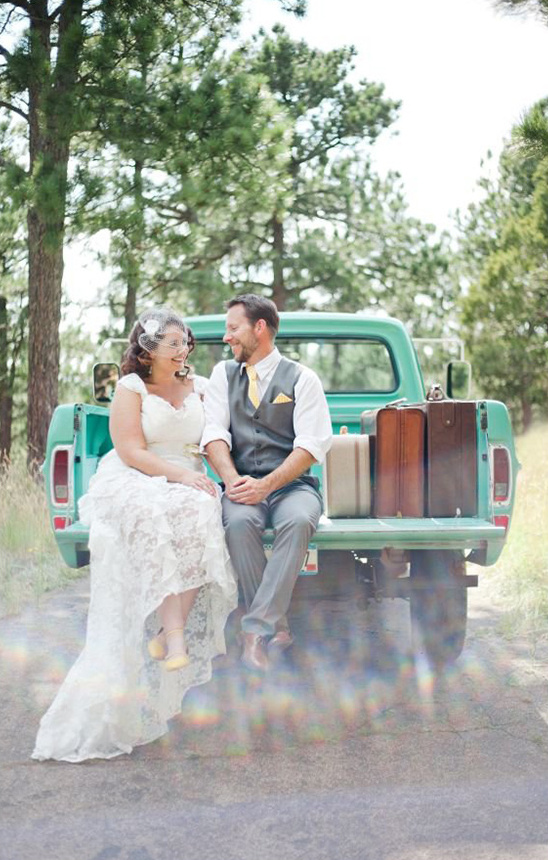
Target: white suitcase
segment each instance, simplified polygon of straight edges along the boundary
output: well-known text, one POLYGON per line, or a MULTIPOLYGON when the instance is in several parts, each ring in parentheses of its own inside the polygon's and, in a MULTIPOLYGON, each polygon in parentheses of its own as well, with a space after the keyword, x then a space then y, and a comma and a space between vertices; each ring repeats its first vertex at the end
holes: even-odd
POLYGON ((323 466, 323 491, 325 503, 325 513, 330 518, 353 517, 365 517, 371 514, 371 485, 369 439, 367 435, 342 433, 333 437, 332 444, 323 466))

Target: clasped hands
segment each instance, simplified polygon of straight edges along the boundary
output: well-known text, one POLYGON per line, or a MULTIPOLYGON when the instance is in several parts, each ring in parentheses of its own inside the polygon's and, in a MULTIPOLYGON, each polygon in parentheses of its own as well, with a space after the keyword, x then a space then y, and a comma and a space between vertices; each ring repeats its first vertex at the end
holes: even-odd
MULTIPOLYGON (((225 484, 225 493, 230 500, 238 503, 252 505, 257 504, 264 500, 270 491, 265 479, 259 479, 248 476, 240 476, 233 481, 225 484)), ((215 497, 218 491, 217 486, 209 477, 204 474, 193 472, 192 470, 184 469, 179 479, 180 483, 203 491, 215 497)))
POLYGON ((267 483, 264 478, 254 478, 247 475, 239 477, 235 480, 225 485, 225 493, 230 500, 236 503, 251 505, 258 504, 266 498, 270 491, 267 483))

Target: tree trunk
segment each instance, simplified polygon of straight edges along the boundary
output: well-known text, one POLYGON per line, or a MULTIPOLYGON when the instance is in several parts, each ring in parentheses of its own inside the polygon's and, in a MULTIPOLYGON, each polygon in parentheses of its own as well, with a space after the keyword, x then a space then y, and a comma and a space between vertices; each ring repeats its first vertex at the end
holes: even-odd
POLYGON ((30 64, 28 92, 29 142, 29 165, 33 188, 32 200, 28 212, 29 301, 29 369, 28 380, 27 461, 32 472, 45 457, 48 426, 57 401, 59 368, 59 326, 61 314, 61 289, 63 270, 63 249, 70 142, 74 129, 75 106, 77 101, 75 91, 82 38, 81 19, 83 0, 64 0, 59 16, 56 40, 55 67, 52 71, 52 22, 48 15, 48 0, 29 0, 30 34, 30 64))
POLYGON ((33 472, 45 457, 47 433, 52 414, 57 404, 59 367, 59 328, 61 313, 61 286, 63 270, 63 258, 62 253, 63 229, 60 225, 53 236, 51 226, 35 207, 30 207, 28 215, 29 272, 29 359, 27 417, 27 459, 29 467, 33 472))
POLYGON ((11 393, 3 396, 0 402, 0 472, 9 465, 11 452, 12 432, 13 408, 13 398, 11 393))
POLYGON ((132 272, 137 272, 138 267, 135 263, 135 255, 133 255, 128 267, 128 273, 126 288, 126 293, 124 307, 124 326, 123 335, 129 335, 136 319, 137 313, 136 309, 137 301, 137 282, 136 277, 132 277, 132 272))
POLYGON ((140 292, 142 277, 141 272, 142 262, 142 246, 145 228, 144 223, 143 178, 143 161, 135 160, 134 165, 134 186, 133 191, 135 210, 135 224, 133 229, 129 231, 128 239, 129 247, 126 260, 126 292, 124 308, 124 335, 129 335, 137 317, 137 299, 140 292))
POLYGON ((278 215, 275 213, 271 221, 273 233, 273 272, 272 299, 280 312, 285 309, 287 301, 287 292, 284 277, 284 259, 285 255, 284 232, 284 226, 278 215))
POLYGON ((522 399, 521 403, 523 432, 526 432, 530 427, 532 423, 532 419, 533 415, 532 410, 532 404, 528 400, 522 399))
POLYGON ((8 355, 8 326, 7 301, 5 297, 0 296, 0 471, 9 459, 11 450, 11 435, 12 419, 13 399, 9 384, 8 355))

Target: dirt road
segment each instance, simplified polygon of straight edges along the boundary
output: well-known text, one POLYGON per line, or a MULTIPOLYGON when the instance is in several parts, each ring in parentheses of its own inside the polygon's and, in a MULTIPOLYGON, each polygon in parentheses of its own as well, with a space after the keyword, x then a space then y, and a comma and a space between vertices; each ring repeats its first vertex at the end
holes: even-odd
POLYGON ((0 621, 1 670, 0 771, 0 860, 198 860, 313 860, 492 860, 547 860, 548 852, 548 650, 533 652, 526 641, 507 642, 495 632, 500 613, 491 603, 485 585, 471 592, 469 637, 464 653, 456 666, 439 679, 409 657, 408 606, 401 600, 359 610, 352 592, 297 602, 302 638, 291 659, 282 663, 263 684, 256 685, 239 666, 233 628, 229 632, 229 655, 218 662, 213 682, 190 693, 167 738, 112 761, 75 765, 29 761, 39 718, 83 643, 88 584, 85 578, 16 617, 0 621))

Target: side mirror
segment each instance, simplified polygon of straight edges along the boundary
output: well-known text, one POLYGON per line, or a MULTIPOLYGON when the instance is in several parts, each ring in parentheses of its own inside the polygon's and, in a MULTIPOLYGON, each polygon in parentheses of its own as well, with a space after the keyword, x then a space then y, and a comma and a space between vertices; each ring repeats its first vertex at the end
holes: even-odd
POLYGON ((96 363, 93 367, 93 395, 96 402, 102 404, 107 404, 112 401, 117 382, 120 377, 120 371, 118 365, 114 363, 96 363))
POLYGON ((446 389, 448 398, 464 400, 469 399, 471 387, 471 366, 468 361, 460 360, 455 360, 448 363, 447 368, 447 376, 446 389))

